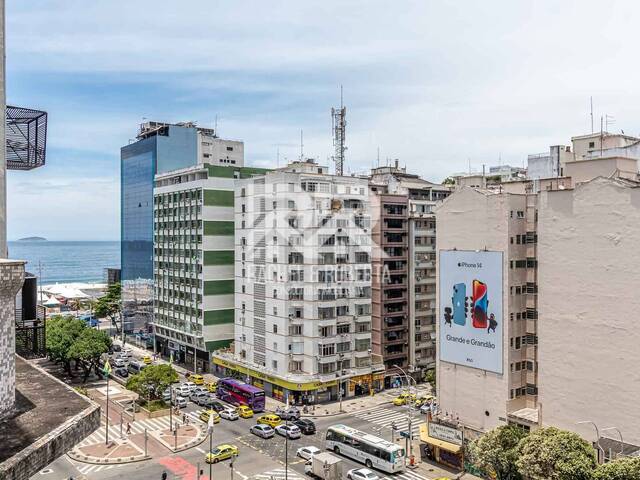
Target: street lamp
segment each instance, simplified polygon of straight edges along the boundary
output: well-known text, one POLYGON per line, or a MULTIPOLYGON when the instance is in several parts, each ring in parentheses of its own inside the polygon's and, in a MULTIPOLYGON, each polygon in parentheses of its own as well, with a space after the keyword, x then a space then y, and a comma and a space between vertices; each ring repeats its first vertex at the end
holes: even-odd
POLYGON ((601 430, 603 431, 603 432, 607 430, 616 430, 620 438, 621 449, 618 455, 622 455, 624 450, 624 446, 623 437, 621 431, 616 427, 607 427, 601 430))
POLYGON ((592 424, 596 432, 597 439, 595 443, 598 448, 602 453, 603 459, 605 455, 604 449, 600 446, 599 441, 600 437, 599 430, 597 426, 594 422, 589 420, 590 421, 580 421, 575 423, 578 424, 592 424))
MULTIPOLYGON (((408 432, 409 436, 407 438, 409 458, 413 457, 412 450, 413 444, 412 421, 412 415, 411 398, 409 395, 409 399, 406 403, 408 410, 407 419, 408 417, 408 432)), ((401 371, 405 377, 408 386, 409 394, 410 396, 411 392, 411 386, 410 379, 413 380, 416 387, 416 394, 417 392, 417 385, 414 379, 407 374, 400 366, 394 364, 394 367, 401 371)))

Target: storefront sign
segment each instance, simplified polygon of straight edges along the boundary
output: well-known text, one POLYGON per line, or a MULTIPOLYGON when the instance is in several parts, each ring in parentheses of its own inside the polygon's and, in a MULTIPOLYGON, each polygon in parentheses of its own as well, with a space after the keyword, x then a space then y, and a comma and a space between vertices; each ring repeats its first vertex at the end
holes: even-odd
POLYGON ((213 363, 220 366, 248 375, 254 378, 260 379, 289 390, 296 391, 309 391, 333 386, 337 385, 337 381, 321 382, 310 382, 301 384, 288 381, 266 374, 218 357, 213 357, 213 363))
POLYGON ((463 442, 463 435, 462 431, 456 429, 448 426, 436 423, 430 422, 428 424, 428 433, 430 437, 451 443, 457 445, 462 446, 463 442))

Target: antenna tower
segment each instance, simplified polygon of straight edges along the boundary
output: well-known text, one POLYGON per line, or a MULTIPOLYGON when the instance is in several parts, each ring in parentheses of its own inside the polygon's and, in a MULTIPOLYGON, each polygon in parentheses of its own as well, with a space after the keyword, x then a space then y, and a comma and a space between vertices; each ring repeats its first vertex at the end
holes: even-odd
POLYGON ((340 109, 332 108, 331 112, 332 116, 333 141, 335 152, 333 158, 335 165, 335 175, 343 176, 345 157, 345 150, 348 148, 345 146, 346 116, 346 107, 343 106, 343 91, 341 85, 340 89, 341 95, 341 100, 340 109))

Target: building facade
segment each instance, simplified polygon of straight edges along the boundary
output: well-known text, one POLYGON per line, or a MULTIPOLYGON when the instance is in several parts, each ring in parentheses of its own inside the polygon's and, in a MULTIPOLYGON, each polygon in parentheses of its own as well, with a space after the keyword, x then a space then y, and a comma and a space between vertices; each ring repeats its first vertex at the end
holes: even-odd
POLYGON ((156 175, 154 194, 154 314, 153 327, 156 348, 165 355, 172 355, 176 362, 185 363, 188 368, 198 372, 210 371, 210 352, 220 348, 228 347, 233 339, 234 291, 234 183, 240 179, 266 170, 243 167, 243 143, 215 138, 206 140, 213 151, 235 153, 232 163, 217 154, 215 165, 211 157, 204 157, 208 161, 197 166, 176 170, 156 175))
POLYGON ((294 403, 311 403, 357 395, 368 395, 372 389, 381 387, 382 375, 375 373, 384 367, 375 359, 372 366, 371 337, 371 233, 367 179, 328 175, 327 168, 308 160, 293 163, 280 170, 237 182, 235 203, 236 231, 235 277, 235 333, 234 352, 214 354, 214 362, 219 373, 237 375, 264 389, 267 395, 294 403))
POLYGON ((141 125, 136 141, 121 148, 121 272, 123 309, 123 327, 126 332, 148 330, 153 314, 153 245, 154 219, 153 198, 154 178, 156 174, 177 170, 204 163, 232 165, 244 158, 242 145, 231 151, 220 151, 219 140, 212 129, 201 128, 190 122, 171 124, 159 122, 148 122, 141 125))
MULTIPOLYGON (((405 168, 400 168, 396 162, 395 166, 377 168, 373 170, 370 178, 373 244, 379 247, 373 250, 372 315, 372 337, 373 351, 382 356, 387 370, 392 373, 395 367, 414 372, 420 380, 427 369, 435 368, 435 286, 436 276, 435 249, 436 221, 434 208, 452 192, 449 187, 428 182, 416 175, 408 174, 405 168)), ((392 380, 388 376, 387 385, 392 380)))

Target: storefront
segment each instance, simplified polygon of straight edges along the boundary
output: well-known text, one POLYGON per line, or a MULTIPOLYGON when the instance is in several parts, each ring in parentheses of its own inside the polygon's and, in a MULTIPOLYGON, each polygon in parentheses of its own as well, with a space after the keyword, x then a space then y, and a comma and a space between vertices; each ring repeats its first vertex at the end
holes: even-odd
POLYGON ((369 395, 382 390, 384 385, 384 373, 374 373, 351 377, 348 382, 349 384, 347 397, 354 397, 369 395))
POLYGON ((279 378, 242 365, 233 361, 213 356, 212 361, 214 369, 213 373, 217 376, 237 378, 264 390, 266 395, 284 402, 288 399, 289 403, 296 405, 311 405, 337 399, 338 395, 338 384, 336 380, 325 382, 318 382, 296 383, 279 378))
POLYGON ((431 422, 420 426, 420 438, 421 442, 420 447, 421 459, 435 462, 455 469, 462 470, 464 465, 463 450, 463 432, 452 426, 431 422))

